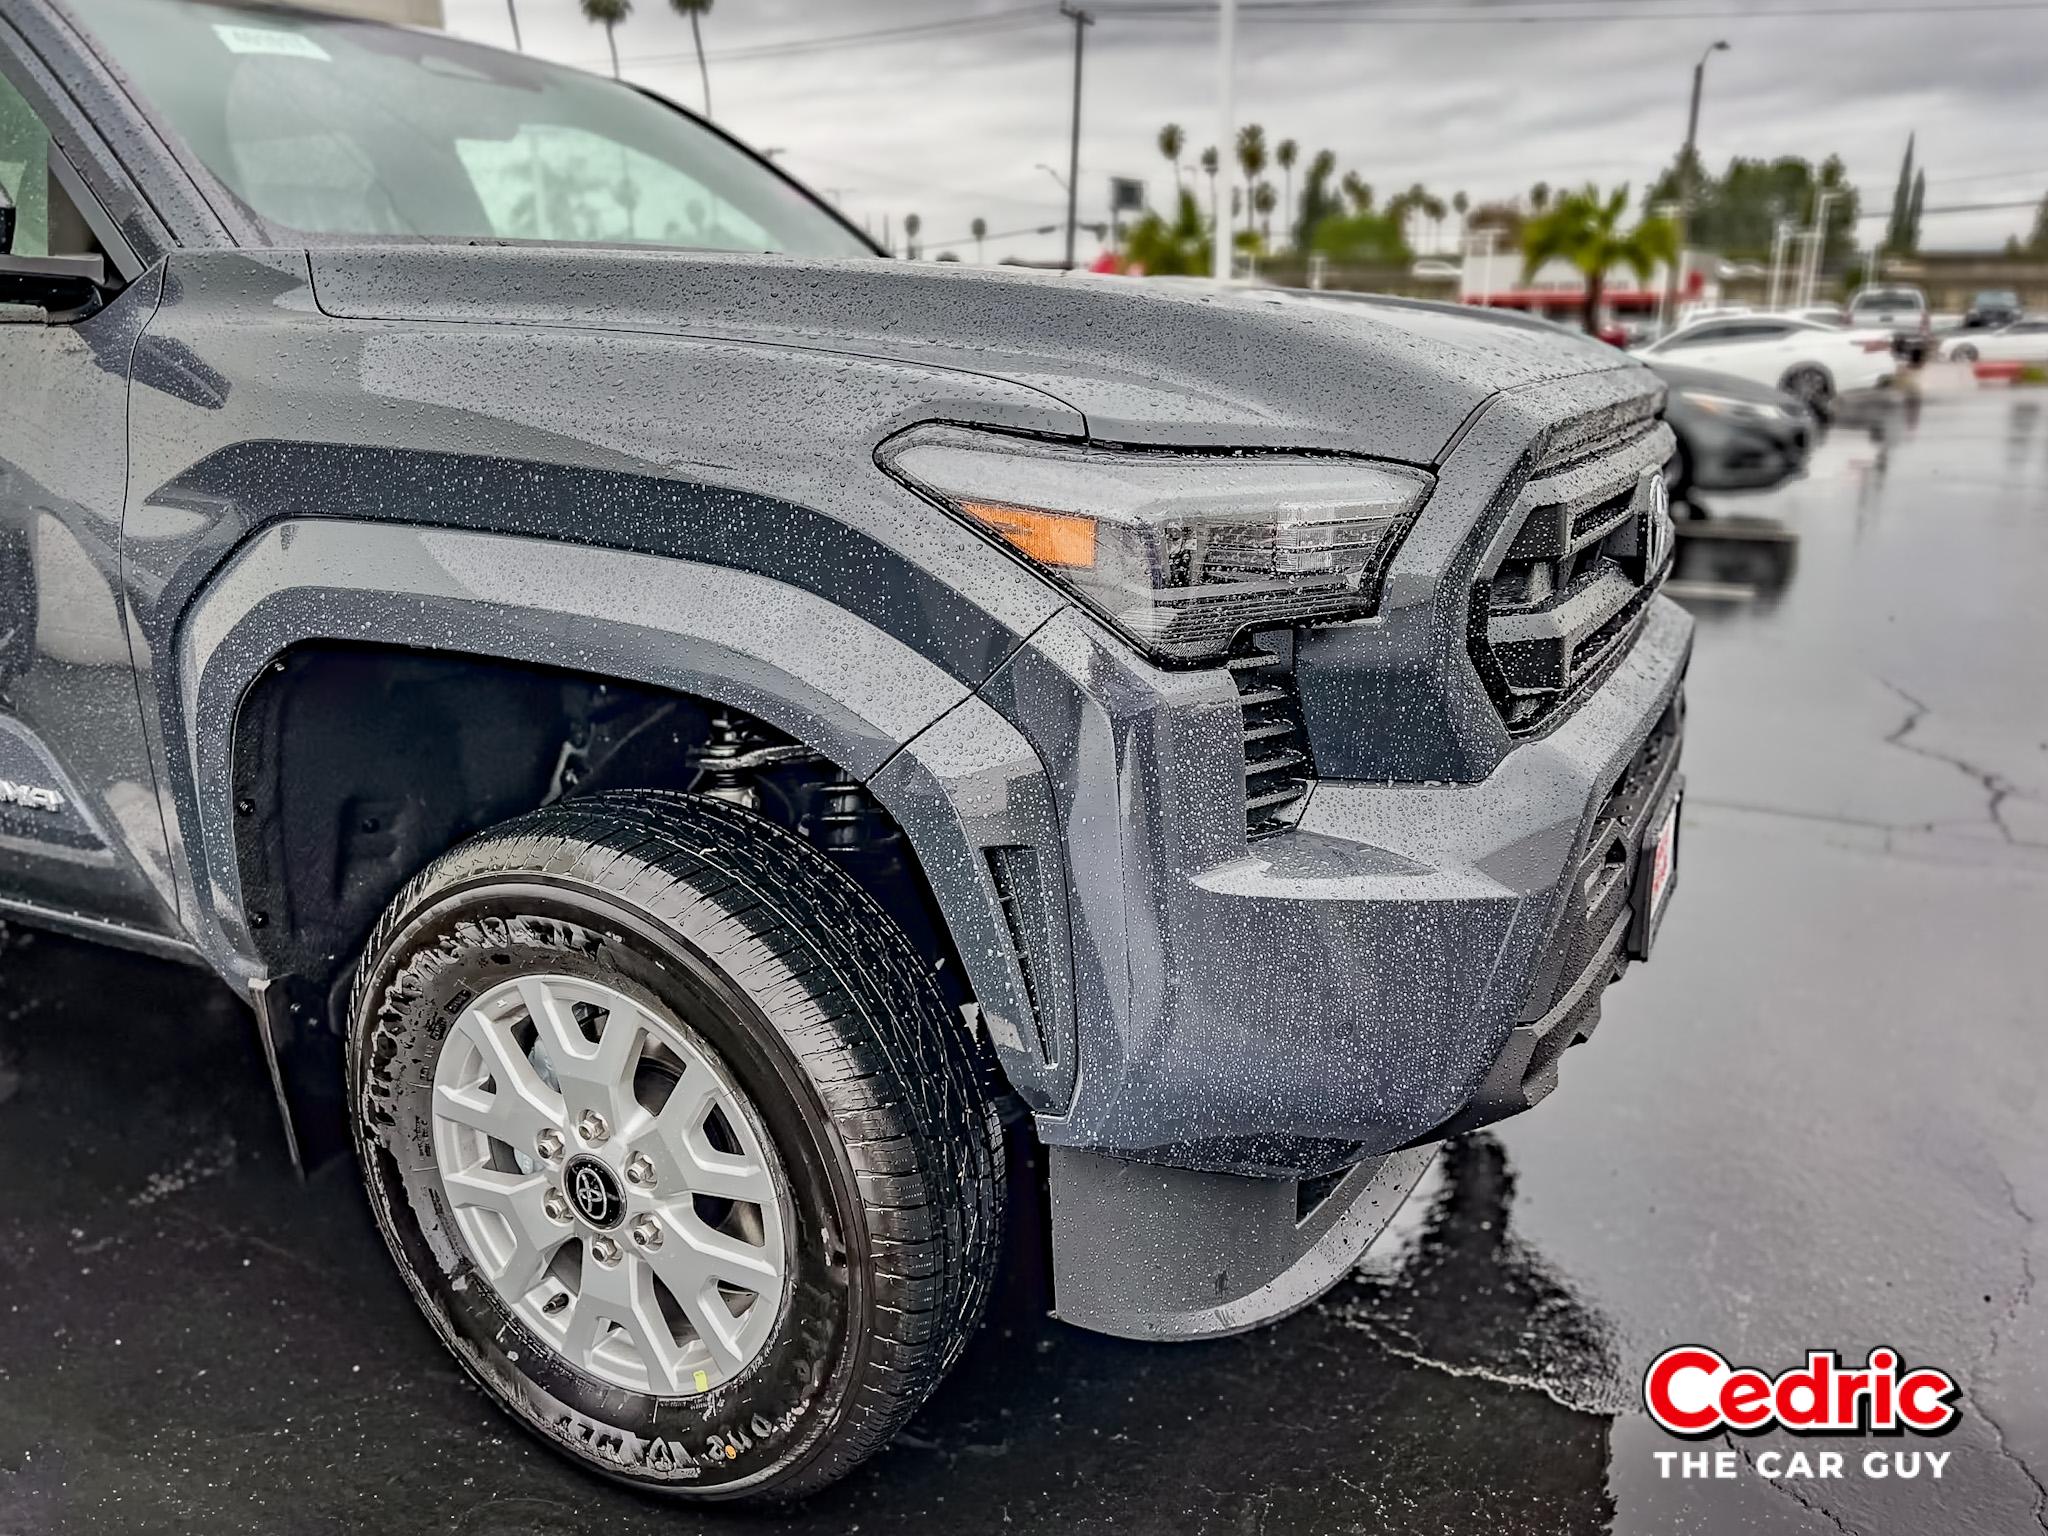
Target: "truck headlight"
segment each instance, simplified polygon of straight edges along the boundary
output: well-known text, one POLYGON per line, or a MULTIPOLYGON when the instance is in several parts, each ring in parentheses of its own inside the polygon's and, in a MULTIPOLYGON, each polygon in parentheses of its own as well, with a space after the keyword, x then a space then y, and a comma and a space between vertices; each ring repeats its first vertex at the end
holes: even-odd
POLYGON ((1402 533, 1435 484, 1431 475, 1402 465, 1293 454, 1094 449, 948 427, 915 428, 884 447, 880 459, 889 472, 1042 569, 1148 653, 1168 662, 1208 661, 1224 655, 1238 632, 1260 626, 1368 615, 1376 609, 1382 573, 1402 533))

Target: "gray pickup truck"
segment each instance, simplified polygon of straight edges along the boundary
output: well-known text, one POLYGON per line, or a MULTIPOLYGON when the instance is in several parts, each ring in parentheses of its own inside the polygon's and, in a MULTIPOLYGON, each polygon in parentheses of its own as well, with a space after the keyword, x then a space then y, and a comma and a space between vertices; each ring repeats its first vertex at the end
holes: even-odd
MULTIPOLYGON (((885 1445, 971 1338, 1014 1226, 1049 1221, 1055 1307, 1070 1323, 1143 1339, 1195 1338, 1258 1326, 1325 1291, 1380 1229, 1444 1139, 1528 1107, 1598 1018, 1603 989, 1649 951, 1674 880, 1688 619, 1658 591, 1671 548, 1661 384, 1617 351, 1535 326, 1410 303, 1277 304, 1137 282, 893 263, 803 188, 705 123, 631 87, 430 34, 293 11, 176 0, 0 1, 0 914, 206 966, 249 1001, 299 1156, 352 1142, 395 1265, 446 1348, 517 1421, 584 1465, 640 1487, 703 1499, 803 1494, 885 1445)), ((126 998, 123 1028, 173 1027, 126 998)))

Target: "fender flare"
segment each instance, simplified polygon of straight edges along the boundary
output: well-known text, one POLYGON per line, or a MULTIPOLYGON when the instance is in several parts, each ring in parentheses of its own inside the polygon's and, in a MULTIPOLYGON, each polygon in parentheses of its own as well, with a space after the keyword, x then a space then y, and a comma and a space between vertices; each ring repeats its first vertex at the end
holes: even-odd
POLYGON ((289 648, 312 641, 350 641, 554 667, 685 693, 746 711, 801 741, 865 784, 900 825, 933 891, 1010 1081, 1035 1109, 1063 1105, 1071 1088, 1073 1056, 1064 869, 1057 819, 1042 763, 1020 733, 961 682, 907 645, 828 599, 762 575, 689 560, 514 535, 343 520, 303 519, 274 523, 248 541, 195 598, 176 631, 178 734, 186 749, 166 751, 191 900, 188 925, 200 953, 241 992, 260 995, 269 979, 244 920, 233 808, 233 728, 247 690, 289 648), (1013 892, 999 891, 990 849, 1026 849, 1037 872, 1026 910, 1013 892))

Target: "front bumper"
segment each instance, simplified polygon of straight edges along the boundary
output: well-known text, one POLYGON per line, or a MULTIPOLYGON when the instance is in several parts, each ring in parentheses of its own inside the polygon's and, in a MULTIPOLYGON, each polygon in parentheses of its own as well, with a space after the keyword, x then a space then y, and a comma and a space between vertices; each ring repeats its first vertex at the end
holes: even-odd
POLYGON ((1248 857, 1158 886, 1160 934, 1132 946, 1132 960, 1162 942, 1172 971, 1126 1050, 1086 1060, 1069 1113, 1039 1120, 1050 1150, 1055 1286, 1059 1315, 1079 1325, 1132 1338, 1189 1338, 1232 1332, 1274 1319, 1318 1296, 1352 1264, 1420 1177, 1441 1140, 1527 1109, 1554 1088, 1563 1051, 1594 1031, 1604 989, 1650 947, 1646 854, 1678 794, 1691 621, 1660 598, 1635 645, 1603 686, 1544 738, 1520 746, 1487 781, 1460 785, 1318 784, 1295 829, 1256 841, 1248 857))
POLYGON ((1762 490, 1772 488, 1803 473, 1812 447, 1811 429, 1805 422, 1779 426, 1740 420, 1687 425, 1686 444, 1692 462, 1691 489, 1702 491, 1762 490))

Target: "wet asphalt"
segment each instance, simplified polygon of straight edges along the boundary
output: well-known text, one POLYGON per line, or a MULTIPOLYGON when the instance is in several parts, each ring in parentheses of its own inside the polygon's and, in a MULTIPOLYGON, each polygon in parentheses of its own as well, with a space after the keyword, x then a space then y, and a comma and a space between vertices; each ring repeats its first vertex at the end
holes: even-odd
POLYGON ((1935 370, 1917 400, 1894 400, 1836 428, 1804 481, 1762 497, 1723 498, 1682 545, 1680 575, 1698 618, 1679 892, 1654 960, 1610 992, 1599 1034, 1565 1058, 1562 1089, 1535 1112, 1450 1150, 1361 1268, 1323 1302, 1270 1330, 1213 1345, 1147 1346, 1097 1338, 1053 1322, 1028 1248, 985 1336, 896 1446, 840 1487, 780 1517, 671 1510, 585 1479, 512 1430, 442 1356, 387 1264, 346 1163, 298 1184, 285 1160, 249 1016, 198 972, 16 929, 0 951, 0 1489, 0 1533, 78 1531, 839 1532, 2039 1532, 2048 1454, 2048 1146, 2048 392, 1982 391, 1935 370), (1776 1439, 1736 1441, 1738 1476, 1702 1482, 1660 1478, 1655 1451, 1681 1448, 1646 1419, 1636 1385, 1649 1358, 1681 1342, 1782 1371, 1810 1348, 1892 1346, 1961 1380, 1965 1413, 1942 1478, 1869 1480, 1854 1465, 1883 1440, 1806 1442, 1850 1453, 1844 1478, 1766 1480, 1752 1469, 1776 1439))

